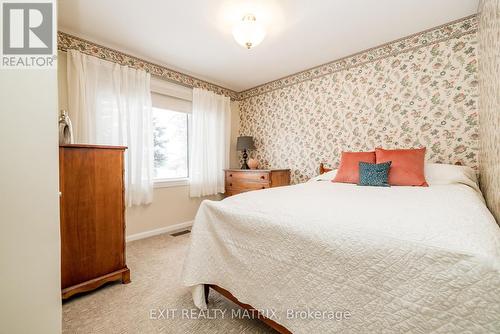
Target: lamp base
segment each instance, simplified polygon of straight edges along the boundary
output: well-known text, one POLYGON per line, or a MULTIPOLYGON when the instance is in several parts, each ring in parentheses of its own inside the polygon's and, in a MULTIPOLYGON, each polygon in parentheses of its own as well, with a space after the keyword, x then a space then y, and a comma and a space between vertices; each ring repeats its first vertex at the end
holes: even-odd
POLYGON ((243 163, 241 167, 241 169, 250 169, 247 163, 248 157, 247 150, 245 149, 244 148, 242 156, 243 158, 243 163))

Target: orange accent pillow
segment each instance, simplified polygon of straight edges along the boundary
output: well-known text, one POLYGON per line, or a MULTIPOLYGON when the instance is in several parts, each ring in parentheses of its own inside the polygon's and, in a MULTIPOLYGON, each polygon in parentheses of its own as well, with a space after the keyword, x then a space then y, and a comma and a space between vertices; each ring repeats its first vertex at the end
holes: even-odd
POLYGON ((391 161, 391 167, 389 173, 389 177, 388 181, 390 185, 399 186, 428 186, 424 173, 424 168, 426 148, 412 149, 405 149, 387 150, 380 148, 376 148, 376 164, 391 161))
POLYGON ((336 175, 332 182, 348 183, 352 183, 359 184, 359 162, 375 163, 376 159, 375 152, 342 152, 340 165, 336 175))

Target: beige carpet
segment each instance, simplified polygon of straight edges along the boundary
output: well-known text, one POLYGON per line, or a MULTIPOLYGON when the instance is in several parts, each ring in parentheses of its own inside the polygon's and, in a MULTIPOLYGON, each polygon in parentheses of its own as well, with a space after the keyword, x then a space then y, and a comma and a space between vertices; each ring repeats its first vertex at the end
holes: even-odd
MULTIPOLYGON (((127 260, 131 273, 132 283, 126 285, 118 284, 110 284, 90 293, 75 297, 63 303, 63 333, 132 333, 136 334, 141 333, 275 333, 259 321, 250 319, 235 319, 230 316, 231 310, 239 308, 214 291, 210 293, 209 308, 228 310, 224 319, 220 316, 216 319, 182 319, 180 309, 194 309, 189 289, 181 285, 181 273, 183 262, 188 246, 190 234, 175 237, 164 235, 154 237, 129 243, 127 249, 127 260), (176 317, 168 319, 166 310, 164 319, 150 319, 150 311, 157 309, 178 309, 176 317)), ((160 313, 156 311, 158 318, 160 313)))

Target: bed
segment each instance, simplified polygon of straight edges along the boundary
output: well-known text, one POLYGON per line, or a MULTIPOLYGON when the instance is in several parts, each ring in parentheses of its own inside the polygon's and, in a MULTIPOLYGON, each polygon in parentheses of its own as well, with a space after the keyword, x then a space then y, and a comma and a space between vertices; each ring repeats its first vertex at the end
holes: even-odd
POLYGON ((335 172, 331 171, 302 184, 243 193, 220 201, 203 201, 193 224, 190 248, 184 264, 183 279, 185 285, 192 287, 194 304, 201 309, 206 309, 207 287, 211 287, 244 307, 259 310, 269 324, 282 333, 324 333, 331 332, 354 333, 466 333, 491 333, 500 331, 500 229, 485 204, 477 185, 475 173, 466 167, 432 164, 425 166, 429 187, 364 187, 330 182, 335 172))

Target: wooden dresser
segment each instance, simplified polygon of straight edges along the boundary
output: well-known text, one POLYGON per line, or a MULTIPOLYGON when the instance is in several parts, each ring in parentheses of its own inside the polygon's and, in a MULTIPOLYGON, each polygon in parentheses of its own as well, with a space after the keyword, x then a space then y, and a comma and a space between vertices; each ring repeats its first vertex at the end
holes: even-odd
POLYGON ((249 191, 288 185, 290 184, 290 169, 251 170, 253 169, 246 170, 238 169, 225 169, 225 195, 230 196, 249 191))
POLYGON ((60 187, 61 194, 60 201, 61 259, 62 299, 67 298, 77 293, 92 290, 109 281, 120 280, 124 283, 130 283, 130 273, 126 263, 125 245, 124 190, 124 155, 125 147, 83 145, 63 145, 59 149, 60 187))

